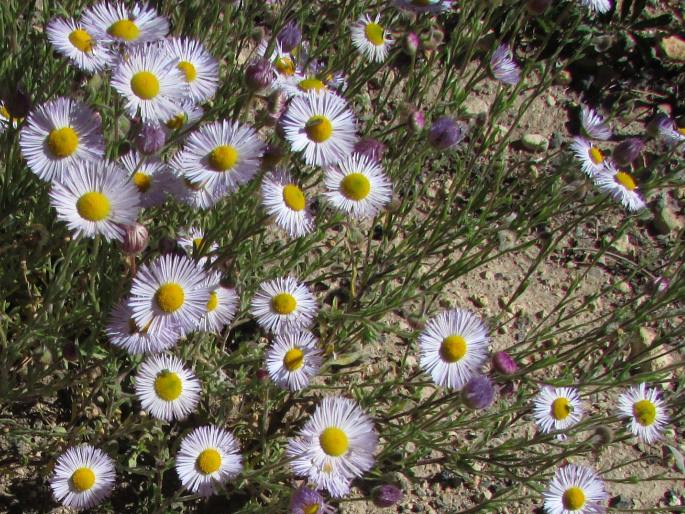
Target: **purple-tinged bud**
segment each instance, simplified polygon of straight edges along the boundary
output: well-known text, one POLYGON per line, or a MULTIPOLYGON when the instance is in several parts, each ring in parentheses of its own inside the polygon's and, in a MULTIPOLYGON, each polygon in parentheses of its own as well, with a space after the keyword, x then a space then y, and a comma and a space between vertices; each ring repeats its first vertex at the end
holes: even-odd
POLYGON ((31 109, 32 103, 28 94, 20 87, 14 87, 8 94, 4 103, 6 109, 12 118, 18 119, 22 119, 26 117, 31 109))
POLYGON ((661 294, 665 293, 669 289, 670 284, 669 280, 662 276, 658 276, 653 279, 651 285, 652 290, 654 293, 661 294))
POLYGON ((658 138, 663 130, 672 130, 674 125, 671 119, 666 114, 662 113, 657 113, 655 117, 651 119, 647 125, 646 130, 647 134, 654 138, 658 138))
POLYGON ((266 381, 269 377, 268 371, 266 369, 260 368, 256 371, 256 377, 258 381, 262 382, 266 381))
POLYGON ((403 500, 404 496, 402 489, 392 484, 383 484, 372 489, 371 495, 374 505, 381 508, 391 507, 397 504, 403 500))
POLYGON ((410 128, 412 132, 417 133, 421 132, 425 126, 425 116, 423 111, 414 109, 409 114, 408 119, 410 128))
POLYGON ((528 0, 527 5, 527 9, 530 14, 535 15, 540 15, 544 13, 548 9, 552 2, 552 0, 528 0))
POLYGON ((638 158, 645 146, 645 144, 640 138, 629 138, 617 145, 612 152, 613 159, 618 166, 622 167, 626 167, 638 158))
POLYGON ((299 45, 302 39, 302 33, 297 24, 293 20, 283 27, 277 36, 277 40, 281 46, 282 52, 290 52, 299 45))
POLYGON ((137 150, 144 154, 149 155, 157 153, 164 147, 166 140, 166 135, 161 126, 150 124, 142 124, 137 131, 134 140, 134 144, 137 150))
POLYGON ((429 143, 436 149, 441 150, 445 150, 457 144, 463 140, 464 136, 464 131, 461 125, 451 118, 447 116, 443 116, 434 121, 429 129, 428 138, 429 143))
POLYGON ((471 409, 476 410, 480 410, 488 408, 493 403, 495 392, 492 382, 487 377, 479 375, 476 375, 467 382, 462 391, 462 397, 465 404, 471 409))
POLYGON ((420 39, 418 35, 414 32, 410 32, 405 35, 403 42, 403 47, 406 53, 413 57, 417 52, 420 46, 420 39))
POLYGON ((500 373, 506 375, 510 375, 515 373, 518 369, 518 365, 510 355, 507 352, 501 351, 495 353, 492 358, 493 368, 500 373))
POLYGON ((245 83, 252 91, 260 91, 270 86, 273 82, 276 76, 275 70, 272 64, 268 59, 262 58, 257 58, 248 65, 245 72, 245 83))
POLYGON ((380 163, 387 149, 385 145, 376 139, 372 138, 365 138, 358 140, 354 147, 354 152, 363 155, 380 163))
POLYGON ((139 223, 135 223, 131 225, 126 225, 123 227, 125 231, 124 235, 122 248, 124 253, 130 255, 136 255, 141 253, 147 246, 149 242, 149 233, 145 226, 139 223))

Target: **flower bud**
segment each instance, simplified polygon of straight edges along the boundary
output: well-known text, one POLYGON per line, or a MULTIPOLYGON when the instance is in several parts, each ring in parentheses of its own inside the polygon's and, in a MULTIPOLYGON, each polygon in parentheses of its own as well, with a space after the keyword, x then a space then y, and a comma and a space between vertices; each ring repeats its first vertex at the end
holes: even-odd
POLYGON ((498 372, 504 375, 510 375, 515 373, 518 369, 518 365, 510 355, 507 352, 501 351, 495 353, 492 358, 493 366, 498 372))
POLYGON ((141 253, 147 246, 149 242, 149 233, 145 226, 139 223, 135 223, 133 224, 124 226, 125 231, 123 241, 123 252, 129 255, 136 255, 141 253))
POLYGON ((612 152, 613 159, 618 166, 623 167, 627 166, 637 159, 644 148, 645 144, 640 138, 629 138, 617 145, 612 152))
POLYGON ((418 133, 422 131, 425 126, 425 116, 422 110, 412 109, 408 115, 408 121, 410 130, 414 133, 418 133))
POLYGON ((548 9, 552 2, 552 0, 528 0, 527 5, 527 9, 530 14, 535 15, 540 15, 544 13, 548 9))
POLYGON ((667 130, 673 128, 673 123, 671 119, 666 115, 662 113, 658 113, 647 125, 646 130, 647 134, 652 137, 656 138, 660 136, 662 130, 667 130))
POLYGON ((410 32, 405 35, 403 42, 403 47, 406 53, 413 57, 417 52, 420 46, 420 39, 418 35, 414 32, 410 32))
POLYGON ((387 149, 385 145, 376 139, 372 138, 365 138, 358 140, 354 147, 354 152, 363 155, 380 163, 387 149))
POLYGON ((12 118, 18 119, 22 119, 26 117, 31 109, 32 103, 30 98, 26 92, 20 87, 14 87, 9 92, 5 101, 5 107, 12 118))
POLYGON ((652 280, 651 287, 653 292, 658 294, 662 294, 666 292, 669 288, 670 284, 669 280, 662 276, 658 276, 660 277, 656 277, 652 280))
POLYGON ((134 144, 137 150, 144 154, 149 155, 159 152, 163 147, 166 141, 166 135, 163 129, 158 125, 148 124, 144 124, 138 127, 134 140, 134 144))
POLYGON ((429 129, 428 138, 429 143, 436 149, 441 150, 445 150, 457 144, 463 140, 464 136, 464 132, 461 125, 448 116, 443 116, 434 121, 429 129))
POLYGON ((390 484, 384 484, 373 488, 371 494, 372 500, 375 506, 382 508, 392 507, 403 500, 404 495, 402 490, 397 486, 390 484))
POLYGON ((268 371, 266 369, 260 368, 256 371, 256 377, 258 381, 262 382, 266 381, 269 377, 268 371))
POLYGON ((270 86, 275 78, 275 70, 272 64, 268 59, 262 58, 257 58, 248 65, 245 72, 245 83, 252 91, 260 91, 270 86))
POLYGON ((283 52, 290 52, 301 43, 302 33, 297 24, 293 20, 286 25, 282 29, 277 36, 277 40, 280 44, 283 52))
POLYGON ((476 375, 467 382, 462 391, 462 398, 465 404, 470 408, 474 410, 480 410, 488 408, 493 403, 495 392, 492 382, 486 376, 476 375))

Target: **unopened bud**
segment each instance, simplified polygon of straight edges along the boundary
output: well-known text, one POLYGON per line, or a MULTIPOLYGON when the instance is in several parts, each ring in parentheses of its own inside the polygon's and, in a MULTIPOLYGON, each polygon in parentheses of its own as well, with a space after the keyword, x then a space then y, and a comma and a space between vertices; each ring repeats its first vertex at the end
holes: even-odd
POLYGON ((623 167, 627 166, 636 160, 645 147, 645 143, 639 138, 629 138, 617 145, 612 152, 613 159, 618 166, 623 167))
POLYGON ((278 33, 277 39, 281 46, 282 52, 290 52, 301 43, 302 33, 297 24, 293 20, 283 27, 283 29, 278 33))
POLYGON ((270 86, 275 78, 275 70, 272 64, 268 59, 262 58, 257 58, 248 65, 245 72, 245 83, 252 91, 260 91, 270 86))
POLYGON ((391 507, 402 501, 404 497, 403 491, 397 486, 390 484, 384 484, 374 488, 371 493, 372 501, 376 507, 385 508, 391 507))
POLYGON ((501 351, 495 353, 492 358, 493 366, 498 372, 504 375, 510 375, 515 373, 518 369, 518 365, 510 355, 507 352, 501 351))
POLYGON ((665 293, 668 289, 670 285, 669 280, 662 276, 653 278, 651 286, 654 293, 661 294, 665 293))
POLYGON ((415 133, 419 133, 424 129, 425 125, 425 116, 423 111, 414 109, 410 112, 408 116, 408 121, 410 130, 415 133))
POLYGON ((123 226, 125 230, 122 248, 123 248, 123 252, 129 255, 136 255, 141 253, 147 246, 149 242, 149 233, 145 226, 139 223, 133 223, 135 224, 123 226))
POLYGON ((415 32, 410 32, 405 35, 403 41, 403 45, 405 52, 411 56, 415 56, 420 46, 420 39, 415 32))
POLYGON ((463 140, 464 136, 464 131, 461 125, 448 116, 443 116, 434 121, 429 129, 428 138, 429 143, 436 149, 441 150, 445 150, 457 144, 463 140))
POLYGON ((158 125, 148 124, 144 124, 139 126, 134 139, 134 144, 137 150, 144 154, 149 155, 155 154, 163 148, 166 141, 166 135, 163 129, 158 125))
POLYGON ((354 152, 365 156, 379 163, 381 162, 387 149, 385 145, 376 139, 372 138, 365 138, 358 140, 354 147, 354 152))
POLYGON ((494 388, 492 383, 487 377, 476 375, 467 382, 462 391, 462 397, 465 404, 470 408, 474 410, 480 410, 488 408, 493 402, 495 394, 494 388))

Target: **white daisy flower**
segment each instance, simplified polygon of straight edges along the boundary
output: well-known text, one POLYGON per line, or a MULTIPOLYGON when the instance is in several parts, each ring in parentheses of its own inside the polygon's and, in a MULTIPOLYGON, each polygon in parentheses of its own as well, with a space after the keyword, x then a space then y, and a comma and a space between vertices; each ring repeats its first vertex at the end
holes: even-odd
MULTIPOLYGON (((556 388, 548 386, 543 386, 533 401, 533 416, 538 427, 544 433, 549 433, 555 431, 565 430, 578 423, 582 419, 583 410, 580 398, 576 389, 567 387, 556 388)), ((558 434, 557 439, 562 440, 566 439, 566 434, 558 434)))
POLYGON ((177 66, 178 61, 167 53, 161 46, 139 46, 128 51, 126 59, 122 59, 112 74, 111 85, 125 100, 124 107, 129 116, 134 117, 139 114, 143 122, 156 123, 164 123, 178 114, 179 105, 188 94, 189 89, 182 72, 177 66))
POLYGON ((250 127, 227 121, 220 121, 203 126, 189 136, 184 147, 172 162, 172 166, 179 166, 177 174, 182 174, 194 183, 202 183, 218 192, 231 192, 254 177, 260 167, 260 159, 264 149, 264 145, 255 131, 250 127))
POLYGON ((132 8, 128 8, 121 2, 111 4, 107 2, 101 2, 85 10, 82 17, 83 25, 87 32, 92 35, 94 39, 108 45, 115 44, 122 44, 128 46, 161 40, 169 33, 169 24, 166 18, 160 15, 153 9, 144 4, 135 4, 132 8))
POLYGON ((322 80, 316 73, 309 72, 309 73, 297 70, 295 74, 290 76, 277 78, 276 83, 276 87, 282 91, 289 99, 295 97, 305 97, 311 94, 321 94, 330 92, 326 81, 322 80))
POLYGON ((393 41, 392 37, 387 33, 385 29, 380 23, 381 16, 378 13, 373 20, 369 16, 365 14, 351 27, 351 33, 353 44, 362 55, 368 60, 378 62, 383 62, 386 58, 393 41))
POLYGON ((583 131, 590 138, 602 140, 607 140, 611 138, 612 133, 609 127, 607 126, 603 117, 587 106, 583 105, 581 107, 581 116, 580 120, 583 131))
POLYGON ((200 319, 204 315, 210 296, 210 288, 205 285, 206 275, 196 262, 184 256, 163 255, 150 264, 142 266, 133 281, 131 288, 131 296, 128 303, 133 313, 133 317, 137 326, 147 327, 148 331, 154 334, 167 330, 169 326, 177 326, 185 334, 195 329, 200 319))
POLYGON ((59 456, 50 479, 50 486, 56 500, 65 506, 79 510, 92 507, 100 503, 109 496, 115 484, 115 470, 114 461, 100 449, 87 445, 80 445, 70 448, 59 456))
POLYGON ((378 437, 372 421, 353 400, 340 397, 325 397, 297 436, 289 440, 286 453, 291 462, 291 466, 295 475, 306 477, 311 485, 318 489, 325 489, 335 498, 343 497, 349 493, 351 481, 369 471, 374 463, 374 455, 378 442, 378 437))
POLYGON ((131 151, 120 158, 119 163, 128 174, 132 183, 134 184, 140 194, 141 203, 142 207, 150 207, 162 204, 164 202, 168 179, 168 174, 166 166, 160 159, 155 157, 142 155, 135 151, 131 151))
POLYGON ((274 333, 278 333, 285 330, 304 329, 309 327, 318 311, 318 306, 316 300, 306 285, 299 283, 292 276, 268 281, 262 282, 251 303, 250 313, 257 318, 257 322, 266 330, 274 333))
POLYGON ((171 38, 166 41, 166 48, 170 55, 178 60, 177 66, 182 72, 189 87, 191 100, 196 103, 202 103, 213 98, 218 87, 219 75, 219 63, 204 47, 199 41, 187 38, 171 38))
POLYGON ((282 121, 283 131, 294 152, 303 151, 306 164, 319 166, 333 164, 343 159, 352 153, 357 137, 355 131, 355 123, 354 116, 343 99, 337 95, 310 93, 306 96, 296 97, 292 99, 282 121))
POLYGON ((610 10, 612 5, 610 0, 579 0, 583 5, 591 9, 600 13, 605 13, 610 10))
POLYGON ((183 486, 193 493, 203 496, 209 496, 219 491, 219 485, 223 484, 236 477, 242 469, 242 459, 239 453, 239 446, 234 436, 229 432, 219 427, 213 426, 204 426, 194 430, 183 439, 176 457, 176 470, 183 486))
POLYGON ((636 212, 647 207, 639 193, 637 183, 633 176, 626 172, 617 170, 612 163, 607 162, 603 171, 593 176, 593 181, 600 191, 607 193, 616 201, 621 203, 627 209, 632 212, 636 212))
POLYGON ((428 321, 425 328, 418 339, 420 350, 420 365, 422 369, 431 375, 435 383, 444 387, 460 390, 473 376, 478 375, 480 369, 486 361, 489 341, 487 330, 481 319, 467 310, 455 309, 442 312, 428 321))
POLYGON ((80 169, 68 172, 58 181, 53 182, 49 195, 51 204, 57 212, 58 219, 66 222, 69 229, 78 236, 93 237, 100 233, 106 240, 123 241, 125 231, 122 225, 130 225, 136 222, 140 209, 138 191, 121 168, 106 161, 82 163, 80 169))
POLYGON ((302 389, 307 386, 311 378, 317 374, 323 361, 323 353, 317 348, 318 340, 310 331, 291 331, 277 334, 275 340, 266 353, 266 367, 271 378, 278 387, 295 391, 302 389))
POLYGON ((182 420, 195 410, 200 398, 201 384, 192 371, 184 367, 183 362, 179 359, 171 355, 160 354, 149 358, 142 362, 135 377, 135 391, 143 410, 149 413, 152 417, 166 421, 182 420))
POLYGON ((262 202, 266 211, 270 216, 274 216, 276 224, 287 232, 290 237, 301 237, 311 232, 314 228, 314 220, 307 206, 307 201, 304 191, 295 183, 287 172, 280 171, 273 173, 269 173, 263 177, 261 190, 262 202))
POLYGON ((392 184, 384 173, 380 164, 372 158, 359 154, 354 154, 335 165, 325 170, 324 179, 327 190, 324 195, 333 206, 355 218, 369 218, 375 216, 392 198, 392 184))
POLYGON ((239 304, 239 298, 236 293, 235 289, 223 287, 219 284, 220 274, 212 274, 207 280, 207 286, 212 287, 209 300, 206 305, 206 312, 200 320, 198 326, 200 332, 218 333, 233 321, 239 304))
POLYGON ((201 107, 197 106, 189 100, 184 100, 177 107, 177 111, 175 115, 165 121, 161 126, 168 138, 172 134, 178 131, 187 129, 194 124, 201 120, 204 113, 203 109, 201 107))
POLYGON ((216 242, 206 242, 204 233, 200 228, 193 227, 182 231, 178 239, 178 245, 185 250, 187 254, 197 260, 198 264, 203 267, 212 260, 208 255, 218 250, 219 246, 216 242))
POLYGON ((42 180, 48 181, 61 179, 67 171, 76 169, 85 162, 98 161, 104 157, 104 144, 99 115, 84 104, 68 98, 58 98, 40 106, 30 113, 26 122, 20 132, 19 145, 30 169, 42 180))
POLYGON ((124 299, 113 308, 110 319, 105 331, 111 344, 126 351, 131 355, 162 352, 176 345, 182 334, 177 327, 170 325, 162 332, 151 334, 147 326, 140 328, 132 317, 132 311, 128 305, 128 299, 124 299))
POLYGON ((583 137, 575 137, 571 147, 577 160, 579 161, 582 171, 588 176, 592 178, 597 174, 603 171, 605 166, 605 157, 602 151, 583 137))
POLYGON ((669 420, 665 403, 660 397, 658 390, 654 388, 649 388, 643 383, 633 387, 619 396, 619 416, 630 419, 630 428, 631 432, 646 443, 651 444, 660 439, 662 431, 669 420))
POLYGON ((71 19, 53 18, 46 27, 47 37, 52 46, 62 55, 70 59, 79 69, 89 72, 95 72, 104 69, 113 58, 108 48, 100 45, 94 37, 84 29, 81 24, 71 19))
POLYGON ((602 504, 608 497, 603 482, 591 468, 579 465, 569 464, 558 469, 543 495, 545 512, 549 514, 603 514, 607 510, 602 504))
POLYGON ((451 8, 451 0, 395 0, 395 5, 401 9, 417 13, 423 13, 438 14, 451 8))

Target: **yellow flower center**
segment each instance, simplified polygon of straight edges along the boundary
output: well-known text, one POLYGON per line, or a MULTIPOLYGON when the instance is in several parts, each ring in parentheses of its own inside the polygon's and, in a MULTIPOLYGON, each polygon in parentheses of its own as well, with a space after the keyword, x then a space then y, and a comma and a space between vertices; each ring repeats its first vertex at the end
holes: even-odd
POLYGON ((615 181, 621 185, 627 190, 632 191, 636 189, 637 185, 633 177, 628 173, 622 171, 618 171, 615 175, 615 181))
POLYGON ((208 475, 217 471, 220 469, 222 462, 221 455, 216 449, 210 448, 201 452, 196 461, 197 467, 201 473, 208 475))
POLYGON ((564 420, 569 416, 572 411, 572 407, 568 399, 563 397, 560 397, 555 399, 552 403, 551 410, 551 414, 554 419, 558 421, 564 420))
POLYGON ((197 77, 197 71, 195 67, 191 62, 187 61, 180 61, 177 66, 183 73, 187 82, 189 83, 194 81, 197 77))
POLYGON ((604 160, 604 156, 600 149, 594 146, 589 149, 588 153, 591 160, 595 165, 597 165, 601 164, 604 160))
POLYGON ((466 340, 461 335, 451 335, 445 338, 444 338, 441 344, 440 351, 441 358, 446 362, 451 363, 457 362, 463 358, 466 355, 468 347, 466 340))
POLYGON ((69 34, 68 38, 72 45, 80 51, 85 53, 89 53, 93 51, 94 44, 90 35, 85 30, 81 29, 76 29, 69 34))
POLYGON ((197 251, 199 250, 203 243, 203 237, 193 238, 192 242, 194 250, 197 251))
POLYGON ((208 159, 210 165, 212 169, 218 172, 224 172, 232 168, 238 160, 239 154, 235 147, 228 145, 222 145, 213 149, 210 153, 208 159))
POLYGON ((213 311, 217 308, 218 304, 218 296, 216 292, 212 291, 210 294, 210 296, 206 307, 208 312, 212 312, 213 311))
POLYGON ((383 27, 376 23, 368 23, 365 27, 365 35, 367 40, 376 46, 380 46, 384 44, 385 40, 384 35, 384 31, 383 27))
POLYGON ((314 90, 316 91, 320 91, 325 88, 325 84, 320 80, 313 77, 301 80, 298 84, 298 88, 302 91, 306 92, 314 90))
POLYGON ((132 180, 134 184, 140 192, 144 193, 149 190, 152 180, 151 176, 148 175, 143 172, 138 171, 133 174, 132 180))
POLYGON ((75 130, 70 127, 65 127, 58 129, 53 129, 48 136, 48 146, 51 152, 55 157, 62 158, 68 157, 75 153, 78 147, 79 139, 78 135, 75 130))
POLYGON ((316 514, 318 513, 320 508, 320 504, 316 503, 312 504, 306 505, 303 508, 303 513, 306 514, 316 514))
POLYGON ((279 73, 283 75, 290 76, 294 74, 295 70, 295 65, 293 61, 288 57, 283 57, 277 58, 274 64, 279 73))
POLYGON ((181 112, 167 121, 165 123, 166 127, 172 130, 177 130, 183 127, 187 121, 187 117, 185 112, 181 112))
POLYGON ((656 418, 656 408, 654 404, 648 400, 644 399, 634 403, 633 408, 633 413, 635 418, 641 426, 650 426, 655 422, 656 418))
POLYGON ((349 447, 349 441, 347 435, 340 429, 336 427, 328 427, 320 434, 319 441, 322 449, 326 454, 335 457, 343 456, 347 451, 349 447))
POLYGON ((10 113, 4 105, 0 105, 0 116, 4 117, 2 118, 10 119, 11 117, 10 113))
POLYGON ((182 382, 180 377, 175 373, 168 370, 163 370, 156 376, 154 383, 154 388, 158 397, 165 401, 174 401, 182 394, 182 382))
POLYGON ((276 295, 272 298, 271 303, 273 309, 279 314, 284 315, 290 314, 296 309, 297 305, 297 301, 291 294, 283 292, 276 295))
POLYGON ((677 132, 682 135, 685 135, 685 127, 677 127, 677 132))
POLYGON ((127 41, 134 41, 140 37, 140 30, 135 23, 128 19, 123 19, 114 23, 107 29, 107 33, 111 36, 127 41))
POLYGON ((366 198, 369 194, 371 186, 370 182, 364 174, 358 173, 351 173, 344 177, 340 184, 341 191, 346 198, 356 201, 360 201, 366 198))
POLYGON ((155 98, 159 94, 160 86, 158 79, 154 74, 148 71, 140 71, 133 75, 130 82, 131 88, 134 94, 141 99, 148 100, 155 98))
POLYGON ((295 371, 299 369, 303 366, 304 362, 304 355, 302 351, 298 348, 293 348, 287 351, 283 359, 283 364, 287 370, 291 372, 295 371))
POLYGON ((82 467, 75 470, 72 474, 70 478, 71 484, 74 489, 80 492, 84 492, 90 490, 95 483, 96 478, 94 473, 91 469, 86 467, 82 467))
POLYGON ((287 207, 294 211, 302 211, 305 207, 306 203, 306 199, 304 194, 302 190, 297 186, 293 184, 289 184, 283 187, 283 200, 287 207))
POLYGON ((183 288, 177 283, 169 282, 171 283, 166 283, 160 286, 155 294, 155 300, 159 308, 166 313, 172 313, 179 309, 184 303, 185 296, 183 288))
POLYGON ((83 219, 95 222, 103 220, 107 218, 110 212, 110 202, 106 195, 99 192, 88 192, 79 197, 76 203, 77 212, 83 219))
POLYGON ((582 508, 585 504, 585 493, 581 488, 576 486, 572 486, 565 491, 562 498, 562 502, 565 509, 570 510, 577 510, 582 508))
POLYGON ((308 138, 316 143, 320 143, 324 142, 330 138, 333 132, 333 127, 329 119, 321 115, 314 115, 309 119, 305 125, 305 131, 308 138))

